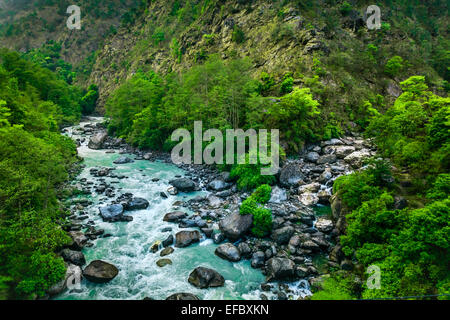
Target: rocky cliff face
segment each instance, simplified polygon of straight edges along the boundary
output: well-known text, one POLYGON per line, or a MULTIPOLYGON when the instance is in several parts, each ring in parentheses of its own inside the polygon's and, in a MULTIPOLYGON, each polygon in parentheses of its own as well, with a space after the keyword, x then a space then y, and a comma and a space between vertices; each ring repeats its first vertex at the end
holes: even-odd
POLYGON ((162 1, 153 1, 147 10, 148 14, 143 16, 129 29, 122 29, 107 41, 103 50, 99 55, 91 76, 91 82, 99 84, 100 90, 99 106, 103 106, 106 98, 117 86, 140 69, 150 69, 163 74, 188 68, 203 59, 209 54, 218 53, 223 59, 249 56, 254 64, 254 74, 259 75, 262 71, 282 77, 287 70, 294 70, 299 59, 306 58, 319 50, 328 50, 323 41, 324 36, 320 31, 310 26, 298 9, 287 8, 281 18, 274 3, 266 1, 226 1, 223 5, 215 4, 208 6, 196 20, 186 26, 187 22, 180 19, 171 19, 171 6, 162 1), (158 33, 164 40, 157 44, 155 38, 158 33))
MULTIPOLYGON (((405 43, 405 35, 411 28, 403 24, 409 9, 403 5, 394 9, 391 4, 382 6, 384 28, 377 30, 369 30, 366 25, 366 5, 354 3, 350 8, 343 8, 342 2, 316 1, 306 4, 295 1, 276 2, 261 0, 246 1, 240 0, 208 1, 151 1, 133 25, 121 29, 107 40, 103 49, 99 54, 92 72, 90 82, 98 84, 100 89, 99 105, 101 110, 109 94, 138 70, 153 70, 162 74, 185 69, 202 62, 211 54, 217 54, 224 59, 239 57, 248 57, 252 60, 255 78, 260 78, 263 71, 278 85, 288 76, 293 78, 294 86, 308 86, 321 96, 326 108, 340 117, 352 117, 344 106, 357 109, 371 96, 379 94, 385 98, 384 103, 377 103, 380 109, 391 102, 400 94, 398 83, 408 75, 427 74, 436 81, 440 81, 436 71, 430 68, 430 63, 423 63, 427 58, 418 54, 422 41, 413 38, 414 34, 406 35, 410 44, 400 47, 398 42, 405 43), (385 62, 397 54, 410 63, 397 78, 384 73, 385 62), (390 25, 397 25, 395 31, 390 25)), ((430 24, 446 25, 439 13, 431 13, 430 24)), ((428 29, 427 21, 419 28, 428 29)), ((278 95, 279 90, 268 94, 278 95)), ((445 33, 445 28, 439 28, 445 33)))

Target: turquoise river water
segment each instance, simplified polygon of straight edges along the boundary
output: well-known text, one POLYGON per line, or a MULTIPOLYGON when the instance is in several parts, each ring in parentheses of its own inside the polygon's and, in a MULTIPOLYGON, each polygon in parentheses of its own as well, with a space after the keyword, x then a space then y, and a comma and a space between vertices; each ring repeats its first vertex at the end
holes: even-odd
MULTIPOLYGON (((94 167, 116 167, 114 174, 127 176, 122 180, 104 176, 106 182, 116 187, 116 197, 122 193, 131 192, 134 196, 147 199, 151 204, 147 209, 126 213, 133 216, 133 222, 103 222, 98 212, 98 208, 107 203, 102 195, 98 196, 94 193, 88 197, 94 203, 85 210, 89 214, 89 219, 94 221, 96 229, 103 229, 112 237, 95 239, 93 247, 83 249, 87 262, 98 259, 112 263, 119 268, 119 275, 107 284, 95 284, 83 279, 79 290, 64 293, 56 299, 87 299, 91 300, 128 299, 138 300, 148 297, 155 299, 164 299, 170 295, 179 292, 193 293, 203 299, 260 299, 260 284, 266 280, 260 270, 251 268, 249 260, 232 263, 218 257, 213 253, 217 246, 209 239, 204 239, 199 243, 186 248, 176 248, 171 255, 164 257, 172 260, 173 264, 160 268, 155 264, 160 258, 159 252, 155 254, 150 251, 151 245, 156 241, 165 239, 170 233, 160 231, 166 227, 171 227, 173 235, 180 230, 176 224, 162 221, 164 214, 173 210, 172 204, 178 200, 186 200, 206 191, 180 195, 162 199, 159 195, 161 191, 166 191, 169 186, 168 181, 178 175, 183 175, 184 171, 173 165, 160 162, 140 161, 116 166, 113 161, 121 155, 107 153, 103 150, 92 150, 87 147, 88 136, 78 149, 79 155, 84 158, 85 167, 78 179, 86 178, 89 182, 98 179, 90 175, 89 170, 94 167), (213 268, 223 275, 226 280, 225 285, 219 288, 199 289, 189 284, 187 280, 191 271, 198 266, 213 268), (152 178, 159 178, 159 182, 153 182, 152 178)), ((304 285, 301 281, 288 284, 298 293, 291 298, 308 293, 303 289, 304 285)), ((78 139, 76 127, 68 129, 68 135, 78 139)), ((77 127, 103 120, 100 118, 94 118, 88 122, 82 123, 77 127)), ((264 293, 270 298, 270 294, 264 293)), ((127 155, 133 159, 132 155, 127 155)))

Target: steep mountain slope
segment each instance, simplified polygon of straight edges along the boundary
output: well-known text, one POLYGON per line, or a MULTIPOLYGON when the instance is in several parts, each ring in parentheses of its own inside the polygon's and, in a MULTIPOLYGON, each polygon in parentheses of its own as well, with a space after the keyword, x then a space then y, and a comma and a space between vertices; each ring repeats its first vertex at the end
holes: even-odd
POLYGON ((448 52, 448 3, 442 0, 429 1, 427 5, 420 1, 392 0, 375 1, 381 10, 382 29, 369 31, 365 23, 365 11, 373 1, 307 0, 276 1, 210 0, 179 0, 161 1, 116 0, 104 2, 93 0, 78 1, 82 14, 82 30, 70 30, 66 27, 68 0, 27 0, 19 1, 3 0, 0 9, 0 39, 3 46, 24 52, 40 47, 51 39, 61 45, 60 57, 73 65, 78 73, 78 83, 85 87, 92 83, 99 85, 100 96, 98 105, 101 112, 109 95, 136 72, 152 70, 162 74, 182 70, 201 63, 211 54, 217 53, 223 58, 248 57, 253 61, 252 75, 269 85, 266 95, 279 96, 285 86, 309 87, 320 102, 328 121, 343 117, 364 126, 368 102, 374 107, 382 110, 400 94, 399 82, 412 75, 424 75, 432 89, 443 91, 448 87, 449 72, 446 66, 450 59, 448 52))
POLYGON ((23 52, 40 47, 49 40, 60 42, 62 46, 61 56, 67 62, 76 65, 97 50, 102 48, 103 39, 113 32, 123 23, 131 19, 137 8, 139 0, 115 0, 111 1, 85 0, 80 1, 58 0, 1 0, 0 5, 0 34, 1 46, 23 52), (70 15, 66 12, 68 7, 74 4, 78 5, 81 9, 81 30, 68 30, 66 22, 70 15))
POLYGON ((146 9, 133 25, 121 29, 107 40, 103 49, 99 54, 91 76, 91 82, 98 84, 100 89, 99 105, 101 110, 109 94, 120 84, 139 70, 152 70, 163 74, 188 68, 205 60, 209 54, 218 53, 224 59, 248 56, 253 62, 253 76, 275 83, 266 94, 279 95, 283 80, 292 81, 294 85, 310 87, 321 102, 323 109, 351 120, 364 117, 366 101, 381 109, 400 94, 399 82, 408 76, 416 74, 426 75, 429 83, 435 88, 444 87, 441 77, 448 79, 448 70, 436 67, 440 62, 448 62, 448 51, 446 5, 445 1, 435 1, 427 7, 417 1, 378 1, 382 14, 383 27, 379 30, 368 30, 365 24, 364 13, 370 3, 339 1, 226 1, 151 1, 146 9), (394 73, 386 70, 388 61, 397 55, 401 59, 394 73), (379 94, 386 97, 386 101, 381 101, 379 94))

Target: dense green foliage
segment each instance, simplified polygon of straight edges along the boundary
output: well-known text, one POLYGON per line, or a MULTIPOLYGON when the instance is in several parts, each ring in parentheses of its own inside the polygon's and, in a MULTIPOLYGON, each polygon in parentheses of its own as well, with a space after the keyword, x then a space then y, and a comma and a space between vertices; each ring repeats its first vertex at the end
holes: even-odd
MULTIPOLYGON (((416 209, 407 208, 402 210, 395 209, 392 189, 380 184, 376 180, 377 169, 372 168, 362 172, 339 178, 335 185, 336 192, 341 195, 343 203, 350 213, 346 216, 348 224, 346 234, 340 237, 344 252, 349 258, 357 260, 365 270, 372 265, 378 266, 381 270, 381 289, 370 289, 366 287, 365 283, 349 289, 346 284, 353 275, 347 275, 332 274, 332 280, 327 281, 323 289, 315 297, 319 299, 339 292, 354 298, 376 298, 429 295, 447 293, 448 277, 450 222, 449 212, 450 198, 439 191, 442 187, 442 179, 436 180, 434 194, 440 194, 439 200, 428 202, 425 207, 416 209)), ((360 278, 367 279, 367 274, 359 274, 360 278)))
POLYGON ((79 120, 81 115, 81 111, 79 103, 81 93, 78 88, 69 86, 64 80, 59 79, 50 70, 39 67, 35 64, 22 59, 17 53, 0 50, 0 56, 2 63, 2 67, 0 70, 0 78, 3 86, 2 99, 6 101, 8 107, 12 114, 10 120, 11 124, 22 124, 27 128, 50 125, 61 124, 68 124, 79 120), (28 93, 24 96, 22 92, 28 93))
POLYGON ((80 104, 82 109, 82 113, 86 115, 95 112, 96 106, 97 101, 99 97, 98 88, 95 84, 89 86, 85 94, 84 95, 81 99, 80 104))
POLYGON ((230 178, 237 180, 237 185, 238 189, 243 190, 252 190, 255 188, 264 184, 268 184, 272 185, 276 182, 276 178, 272 175, 262 175, 261 172, 262 168, 268 167, 266 165, 262 165, 259 158, 259 154, 257 152, 258 161, 256 165, 249 163, 249 153, 245 153, 245 158, 246 164, 235 164, 231 167, 230 174, 230 178))
POLYGON ((349 300, 353 299, 352 293, 354 286, 352 282, 348 278, 340 274, 336 274, 326 279, 325 278, 321 286, 321 290, 315 293, 311 298, 311 300, 349 300))
POLYGON ((46 290, 64 276, 65 268, 63 260, 55 255, 55 250, 65 244, 69 239, 58 223, 62 216, 57 198, 58 188, 68 177, 68 170, 75 159, 76 150, 73 142, 59 133, 60 126, 78 120, 80 116, 77 92, 48 70, 20 58, 18 54, 1 50, 0 55, 0 286, 7 286, 13 290, 8 290, 14 297, 27 298, 44 295, 46 290))
MULTIPOLYGON (((165 77, 152 73, 139 73, 116 90, 109 99, 106 105, 106 113, 110 118, 109 130, 118 136, 123 137, 138 147, 153 149, 167 149, 174 144, 169 140, 172 132, 179 128, 186 128, 192 132, 194 121, 202 121, 204 130, 211 128, 217 128, 225 133, 226 129, 240 128, 247 129, 279 129, 283 140, 289 141, 291 147, 296 150, 306 141, 320 138, 323 131, 312 124, 319 114, 318 102, 314 100, 308 88, 296 89, 277 100, 261 96, 261 82, 252 79, 249 74, 251 65, 248 59, 233 60, 226 62, 215 56, 210 56, 204 64, 198 65, 180 74, 171 74, 165 77)), ((259 174, 261 165, 235 165, 231 170, 232 176, 238 179, 238 187, 252 189, 264 183, 273 183, 276 179, 271 176, 263 176, 259 174)))
POLYGON ((377 144, 385 156, 390 157, 396 164, 411 168, 416 172, 429 173, 437 173, 449 169, 450 159, 450 98, 443 98, 430 92, 424 78, 420 76, 414 76, 401 83, 403 93, 385 114, 376 116, 372 121, 368 129, 368 133, 375 136, 377 144))
POLYGON ((65 81, 70 84, 73 82, 76 75, 72 69, 72 65, 64 61, 61 57, 61 50, 62 48, 61 43, 52 41, 48 41, 50 42, 45 43, 41 48, 28 51, 24 56, 27 59, 58 74, 59 77, 65 81))
POLYGON ((240 214, 244 215, 251 214, 253 215, 253 226, 251 230, 252 234, 257 237, 261 238, 269 234, 272 228, 272 212, 268 209, 267 209, 262 206, 269 201, 271 194, 272 188, 268 185, 262 185, 256 189, 252 195, 242 202, 240 209, 240 214))
MULTIPOLYGON (((448 175, 449 154, 448 150, 450 125, 449 118, 449 100, 435 95, 428 90, 423 77, 412 77, 402 83, 403 93, 386 113, 373 116, 368 132, 373 135, 380 151, 398 166, 412 172, 417 178, 426 177, 420 194, 412 190, 412 196, 424 203, 415 208, 410 206, 403 209, 396 209, 394 196, 399 192, 406 192, 396 186, 387 162, 382 160, 372 161, 367 169, 338 179, 334 182, 334 190, 342 201, 348 225, 345 233, 340 239, 342 250, 345 255, 361 264, 365 271, 371 265, 377 265, 381 270, 381 289, 369 289, 364 284, 356 289, 346 290, 345 293, 355 297, 372 298, 432 295, 448 293, 448 279, 450 223, 450 181, 448 175)), ((319 296, 332 294, 333 290, 343 290, 345 281, 334 275, 319 296)))

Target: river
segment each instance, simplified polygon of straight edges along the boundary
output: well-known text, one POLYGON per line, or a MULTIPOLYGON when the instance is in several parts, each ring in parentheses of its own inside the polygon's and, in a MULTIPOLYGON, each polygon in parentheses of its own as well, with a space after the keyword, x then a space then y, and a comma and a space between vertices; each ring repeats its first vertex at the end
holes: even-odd
MULTIPOLYGON (((166 191, 169 186, 168 181, 178 175, 184 176, 185 172, 176 166, 167 163, 138 160, 128 164, 116 165, 112 162, 123 154, 108 153, 104 150, 90 150, 87 145, 90 137, 84 136, 85 140, 78 149, 78 153, 84 160, 85 167, 77 179, 98 182, 99 178, 93 177, 90 173, 90 169, 96 167, 116 167, 114 174, 128 177, 121 180, 116 178, 104 177, 106 183, 114 185, 116 189, 116 197, 123 193, 129 193, 148 200, 151 204, 147 209, 126 213, 134 217, 132 222, 103 222, 98 211, 100 206, 107 204, 111 201, 103 195, 91 194, 86 197, 94 203, 84 210, 95 224, 95 229, 102 229, 113 236, 94 240, 92 247, 82 249, 87 262, 98 259, 114 264, 119 270, 118 276, 107 284, 96 284, 83 279, 81 283, 81 289, 69 292, 68 290, 56 299, 79 299, 88 300, 121 299, 138 300, 148 297, 159 300, 164 299, 174 293, 183 292, 193 293, 202 299, 261 299, 260 284, 266 280, 260 270, 251 268, 249 260, 232 263, 218 257, 213 253, 217 245, 209 239, 203 239, 199 243, 186 248, 176 248, 171 255, 164 257, 172 260, 173 264, 160 268, 155 264, 160 258, 159 252, 155 254, 150 251, 151 245, 156 241, 165 239, 170 234, 161 230, 169 226, 173 235, 180 230, 177 224, 162 221, 164 214, 173 210, 173 203, 178 200, 186 200, 208 191, 202 191, 188 194, 181 194, 164 199, 160 198, 160 192, 166 191), (191 271, 198 266, 210 267, 223 275, 226 281, 224 286, 219 288, 199 289, 189 284, 187 280, 191 271), (154 182, 152 178, 159 178, 159 182, 154 182)), ((81 138, 76 129, 90 123, 100 122, 103 118, 92 118, 87 122, 83 122, 76 126, 68 129, 66 134, 74 139, 81 138)), ((300 295, 304 295, 306 291, 301 289, 306 285, 300 282, 288 284, 300 295)), ((133 159, 134 155, 126 155, 133 159)), ((264 293, 270 298, 270 294, 264 293)))

